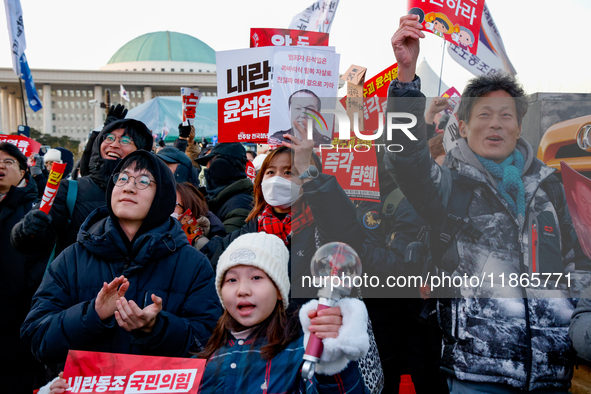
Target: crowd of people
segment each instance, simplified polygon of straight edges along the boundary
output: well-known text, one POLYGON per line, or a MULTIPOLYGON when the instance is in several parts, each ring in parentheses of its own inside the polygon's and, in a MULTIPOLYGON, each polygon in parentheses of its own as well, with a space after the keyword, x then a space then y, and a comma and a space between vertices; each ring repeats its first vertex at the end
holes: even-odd
POLYGON ((583 252, 571 220, 562 186, 551 169, 536 158, 531 145, 521 137, 521 122, 528 108, 524 91, 512 76, 494 72, 471 80, 464 89, 458 112, 461 139, 454 148, 445 153, 441 134, 437 135, 434 115, 447 106, 447 99, 433 99, 428 110, 416 67, 423 28, 414 14, 402 17, 391 42, 398 65, 398 77, 390 84, 387 112, 410 113, 418 120, 410 130, 416 141, 396 132, 388 142, 404 146, 400 152, 377 152, 381 202, 351 201, 333 175, 324 174, 315 139, 305 139, 305 119, 297 118, 290 129, 277 136, 279 145, 264 153, 247 151, 241 143, 222 143, 207 147, 196 144, 194 128, 180 125, 181 136, 172 147, 155 145, 150 131, 142 122, 125 118, 125 108, 112 107, 102 130, 92 135, 79 162, 74 165, 72 153, 58 147, 28 160, 14 145, 0 142, 0 264, 5 316, 1 325, 3 358, 9 362, 0 374, 20 392, 62 393, 69 388, 61 373, 69 350, 207 359, 199 392, 224 393, 252 392, 295 393, 396 393, 401 375, 410 374, 417 393, 567 393, 577 356, 591 361, 591 308, 585 297, 591 288, 591 260, 583 252), (468 285, 391 291, 392 300, 364 288, 327 309, 318 309, 317 288, 305 286, 303 278, 311 275, 310 263, 317 249, 330 242, 345 242, 357 252, 366 273, 382 277, 408 275, 491 276, 492 280, 477 287, 468 285), (48 215, 38 208, 52 162, 70 163, 50 211, 48 215), (555 282, 552 287, 502 284, 495 278, 526 273, 569 274, 569 283, 555 282), (326 349, 311 380, 302 374, 302 362, 307 343, 312 333, 322 340, 326 349), (539 241, 532 236, 533 219, 538 227, 550 226, 555 232, 539 241), (258 172, 253 182, 247 177, 247 160, 258 172))

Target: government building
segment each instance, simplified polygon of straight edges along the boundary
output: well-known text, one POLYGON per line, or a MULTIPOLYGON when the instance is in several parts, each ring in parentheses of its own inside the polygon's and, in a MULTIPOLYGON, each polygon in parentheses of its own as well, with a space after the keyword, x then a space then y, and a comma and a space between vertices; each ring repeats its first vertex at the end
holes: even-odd
MULTIPOLYGON (((109 93, 111 104, 123 103, 129 110, 157 96, 180 96, 180 87, 190 87, 202 91, 204 96, 216 96, 216 63, 215 51, 205 43, 192 36, 176 32, 162 31, 142 35, 130 41, 117 50, 105 66, 96 71, 80 70, 32 69, 32 73, 43 109, 35 113, 28 107, 28 100, 24 100, 28 125, 36 130, 59 137, 66 136, 79 141, 85 140, 89 131, 102 127, 106 114, 105 109, 100 107, 100 103, 105 102, 109 93), (128 94, 130 103, 120 98, 120 85, 123 85, 128 94)), ((5 134, 16 133, 18 125, 25 125, 23 102, 18 79, 11 68, 0 68, 0 100, 1 132, 5 134)))

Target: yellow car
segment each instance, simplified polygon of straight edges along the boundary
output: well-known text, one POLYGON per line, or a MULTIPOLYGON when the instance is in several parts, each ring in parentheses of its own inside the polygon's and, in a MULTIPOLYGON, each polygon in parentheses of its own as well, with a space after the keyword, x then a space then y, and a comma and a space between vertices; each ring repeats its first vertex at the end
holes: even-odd
POLYGON ((537 157, 547 165, 558 170, 557 176, 560 171, 560 162, 564 161, 574 169, 587 177, 591 177, 591 115, 584 116, 572 119, 555 124, 548 129, 543 136, 539 145, 537 157))

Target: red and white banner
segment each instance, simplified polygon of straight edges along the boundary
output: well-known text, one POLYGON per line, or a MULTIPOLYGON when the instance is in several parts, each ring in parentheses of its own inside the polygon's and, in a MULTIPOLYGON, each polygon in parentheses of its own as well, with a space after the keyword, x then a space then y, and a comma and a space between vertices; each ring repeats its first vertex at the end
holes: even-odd
POLYGON ((193 125, 195 120, 195 115, 196 109, 201 99, 203 93, 197 90, 185 87, 181 87, 182 105, 182 120, 184 124, 193 125))
POLYGON ((477 53, 481 21, 485 0, 408 0, 408 9, 410 14, 416 14, 420 16, 420 21, 426 30, 467 51, 473 54, 477 53))
POLYGON ((27 157, 39 152, 40 147, 41 149, 41 144, 36 141, 25 136, 19 135, 6 135, 0 134, 0 143, 7 142, 17 146, 22 153, 27 157))
MULTIPOLYGON (((372 131, 377 130, 379 126, 379 119, 378 114, 381 113, 384 118, 387 104, 388 89, 391 81, 397 78, 397 62, 391 66, 380 72, 364 83, 363 90, 363 95, 366 99, 364 102, 364 120, 365 130, 372 131)), ((346 96, 339 100, 346 110, 346 100, 347 96, 346 96)))
POLYGON ((266 143, 271 105, 271 72, 273 65, 274 47, 254 48, 216 52, 218 99, 218 134, 219 142, 247 142, 266 143))
POLYGON ((205 368, 206 360, 193 358, 174 358, 80 351, 70 350, 68 356, 64 370, 64 376, 70 387, 69 393, 93 393, 116 392, 123 394, 165 393, 184 393, 197 394, 205 368))
POLYGON ((334 175, 337 181, 350 199, 354 200, 373 201, 380 202, 380 192, 378 176, 378 168, 376 152, 371 140, 361 140, 353 136, 350 140, 339 140, 336 138, 332 141, 333 149, 329 150, 322 148, 322 155, 323 173, 334 175))
POLYGON ((491 73, 497 71, 504 71, 515 75, 517 72, 510 61, 498 29, 485 2, 482 18, 482 22, 479 34, 479 42, 476 55, 472 54, 468 51, 458 46, 448 43, 448 52, 455 61, 476 76, 491 73))
POLYGON ((39 209, 48 215, 49 213, 55 197, 57 193, 58 188, 67 164, 54 162, 52 166, 44 192, 41 203, 39 209))
POLYGON ((329 34, 310 31, 295 30, 289 29, 265 28, 251 28, 250 33, 250 47, 281 46, 328 46, 329 38, 329 34))

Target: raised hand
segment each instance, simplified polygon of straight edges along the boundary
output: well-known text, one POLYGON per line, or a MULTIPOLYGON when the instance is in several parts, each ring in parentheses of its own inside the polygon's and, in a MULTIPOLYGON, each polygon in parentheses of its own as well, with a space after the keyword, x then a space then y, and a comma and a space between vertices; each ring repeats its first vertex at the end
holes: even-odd
POLYGON ((411 82, 414 78, 416 68, 416 64, 420 50, 419 39, 425 37, 425 34, 421 31, 423 28, 419 21, 418 15, 405 15, 400 18, 400 24, 398 29, 394 34, 391 40, 392 47, 398 64, 398 79, 402 82, 411 82))

